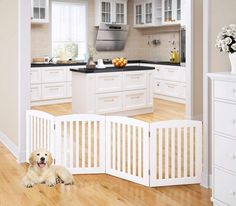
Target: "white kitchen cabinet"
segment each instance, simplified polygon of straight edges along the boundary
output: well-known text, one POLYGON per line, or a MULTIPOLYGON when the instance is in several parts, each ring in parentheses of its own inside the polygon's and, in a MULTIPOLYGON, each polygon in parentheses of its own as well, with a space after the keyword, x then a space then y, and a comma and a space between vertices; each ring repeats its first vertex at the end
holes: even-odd
POLYGON ((181 103, 185 103, 186 95, 186 71, 184 67, 178 66, 173 66, 157 65, 156 68, 154 83, 154 93, 156 98, 158 98, 181 103))
POLYGON ((30 72, 31 80, 31 84, 40 84, 41 82, 41 69, 39 68, 31 68, 30 72))
POLYGON ((32 12, 31 23, 48 23, 49 21, 49 0, 31 0, 31 1, 32 12))
POLYGON ((99 114, 109 113, 118 112, 122 110, 122 93, 120 92, 115 92, 117 93, 112 93, 100 94, 96 95, 96 113, 99 114))
POLYGON ((124 89, 127 90, 141 89, 145 89, 147 86, 147 82, 146 75, 147 75, 146 71, 133 71, 129 72, 125 72, 124 75, 124 89))
POLYGON ((162 21, 160 20, 162 19, 161 15, 162 7, 161 0, 135 0, 134 3, 134 27, 143 27, 156 26, 161 25, 162 21))
POLYGON ((212 80, 212 137, 212 200, 214 206, 236 206, 236 150, 235 152, 236 143, 236 79, 235 75, 230 73, 213 73, 209 75, 212 80))
POLYGON ((48 83, 61 82, 65 82, 67 79, 67 68, 63 67, 50 67, 42 69, 42 83, 48 83))
POLYGON ((41 85, 39 84, 33 84, 35 85, 31 85, 31 91, 30 96, 31 94, 30 98, 31 96, 31 101, 37 101, 41 99, 42 92, 41 91, 41 85))
POLYGON ((70 67, 33 67, 30 72, 31 74, 31 105, 34 106, 50 104, 62 103, 67 102, 71 102, 72 91, 71 78, 71 73, 69 70, 70 67))
POLYGON ((127 0, 95 0, 95 26, 99 26, 101 23, 108 24, 127 24, 127 0))
POLYGON ((46 100, 54 99, 58 99, 66 97, 66 83, 57 83, 53 84, 43 84, 42 87, 42 99, 48 99, 46 100))
POLYGON ((147 94, 146 90, 136 90, 132 91, 128 91, 124 92, 123 96, 124 100, 124 109, 126 110, 139 109, 145 107, 147 102, 147 94))
POLYGON ((116 92, 121 90, 122 88, 122 79, 123 77, 121 72, 116 73, 112 72, 108 73, 104 73, 99 75, 96 75, 96 93, 101 93, 116 92))
POLYGON ((87 73, 73 72, 72 75, 72 81, 73 85, 72 92, 72 109, 74 113, 89 113, 104 114, 125 115, 127 116, 152 112, 153 110, 153 87, 150 85, 153 85, 152 78, 154 70, 143 70, 139 71, 129 71, 115 72, 95 73, 91 74, 87 73))
POLYGON ((163 0, 163 6, 162 4, 163 10, 163 15, 162 13, 163 19, 162 25, 180 24, 181 22, 181 0, 163 0))

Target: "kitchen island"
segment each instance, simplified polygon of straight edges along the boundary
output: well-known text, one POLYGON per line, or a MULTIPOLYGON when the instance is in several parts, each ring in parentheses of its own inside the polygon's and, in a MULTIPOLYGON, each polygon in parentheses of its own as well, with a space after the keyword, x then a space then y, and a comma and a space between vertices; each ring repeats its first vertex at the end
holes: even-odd
POLYGON ((134 65, 130 65, 120 69, 110 65, 104 69, 87 70, 86 68, 71 69, 72 73, 72 107, 73 113, 93 113, 100 114, 119 115, 130 116, 140 114, 150 113, 153 112, 153 76, 155 69, 155 67, 151 65, 146 66, 134 65))

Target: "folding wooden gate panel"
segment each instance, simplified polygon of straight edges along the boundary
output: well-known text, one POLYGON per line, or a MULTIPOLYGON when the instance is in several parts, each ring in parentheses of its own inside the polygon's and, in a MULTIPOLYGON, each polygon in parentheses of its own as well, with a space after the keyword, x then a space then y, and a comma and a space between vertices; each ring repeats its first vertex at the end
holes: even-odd
POLYGON ((202 171, 202 122, 198 121, 184 120, 175 120, 152 123, 148 123, 131 118, 116 116, 106 116, 90 114, 78 114, 55 117, 47 113, 30 109, 26 114, 26 158, 28 159, 31 152, 39 148, 46 148, 52 153, 57 163, 66 166, 73 174, 86 174, 105 173, 141 184, 148 186, 161 186, 200 183, 202 171))
POLYGON ((115 116, 107 116, 106 119, 106 173, 111 175, 135 182, 141 184, 149 186, 149 139, 148 135, 149 129, 149 124, 145 122, 137 120, 131 118, 115 116))
POLYGON ((26 113, 26 158, 28 161, 30 153, 37 149, 41 148, 45 148, 48 150, 55 156, 55 147, 54 126, 54 120, 55 120, 54 116, 44 112, 36 110, 28 110, 26 113))
POLYGON ((79 114, 74 115, 69 115, 57 117, 55 118, 56 128, 56 133, 55 137, 56 143, 56 163, 62 165, 66 167, 74 174, 105 173, 105 116, 85 114, 87 115, 79 114))
POLYGON ((150 186, 164 186, 190 184, 199 183, 201 182, 202 166, 202 123, 198 121, 183 120, 167 121, 152 123, 150 125, 151 136, 150 141, 150 186))

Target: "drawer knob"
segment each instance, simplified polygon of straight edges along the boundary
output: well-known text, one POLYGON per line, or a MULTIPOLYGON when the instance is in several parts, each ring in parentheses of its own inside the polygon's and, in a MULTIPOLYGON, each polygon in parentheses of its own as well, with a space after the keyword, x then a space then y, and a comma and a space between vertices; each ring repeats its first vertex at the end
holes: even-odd
POLYGON ((157 69, 155 70, 159 72, 160 70, 161 69, 157 69))
POLYGON ((236 122, 235 118, 232 122, 234 125, 236 122))
POLYGON ((233 93, 236 93, 236 89, 233 89, 233 93))
POLYGON ((235 196, 236 194, 236 192, 234 191, 230 191, 229 194, 232 194, 230 195, 235 196))
POLYGON ((236 155, 232 154, 231 157, 234 161, 236 159, 236 155))

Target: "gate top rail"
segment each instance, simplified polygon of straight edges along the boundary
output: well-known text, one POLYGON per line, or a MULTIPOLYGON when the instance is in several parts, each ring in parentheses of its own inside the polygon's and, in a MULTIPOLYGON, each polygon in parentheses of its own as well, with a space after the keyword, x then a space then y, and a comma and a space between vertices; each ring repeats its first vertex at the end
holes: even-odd
POLYGON ((200 127, 202 126, 202 122, 201 121, 191 120, 168 120, 164 121, 154 122, 150 123, 150 126, 161 128, 168 128, 166 127, 170 128, 175 127, 173 128, 188 127, 200 127))

